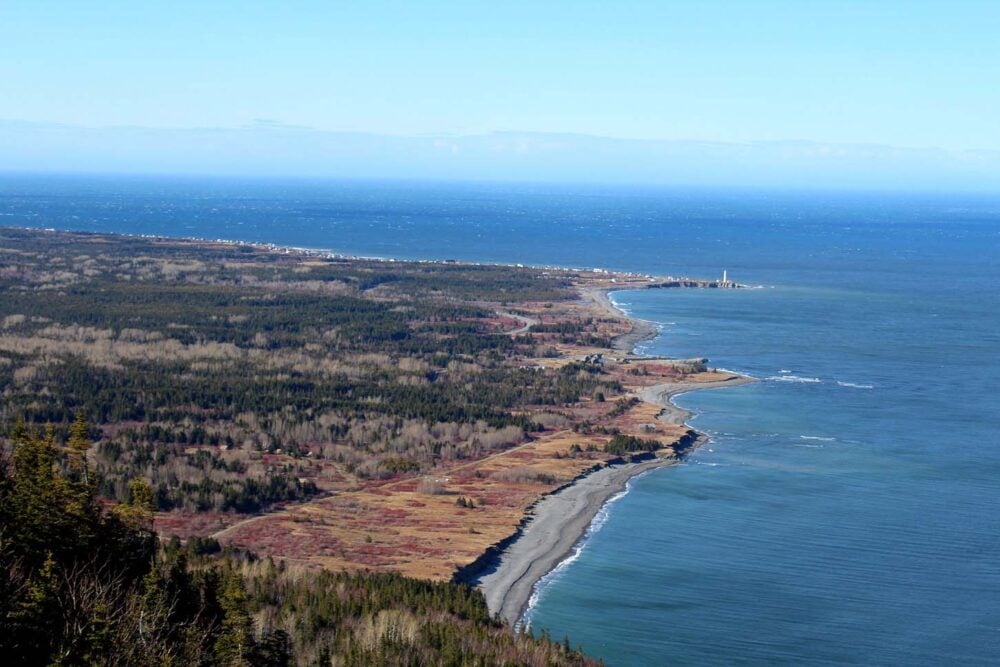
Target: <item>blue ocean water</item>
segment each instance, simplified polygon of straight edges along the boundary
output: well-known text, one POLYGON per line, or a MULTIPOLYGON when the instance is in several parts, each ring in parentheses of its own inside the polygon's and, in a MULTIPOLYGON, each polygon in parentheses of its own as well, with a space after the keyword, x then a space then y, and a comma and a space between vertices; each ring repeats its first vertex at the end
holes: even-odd
POLYGON ((615 665, 676 664, 988 664, 1000 661, 1000 406, 995 387, 1000 357, 1000 196, 572 188, 512 185, 287 182, 3 176, 0 180, 0 224, 261 241, 367 255, 598 267, 704 276, 729 275, 759 290, 621 292, 614 296, 631 314, 660 323, 663 334, 645 347, 650 353, 709 357, 713 365, 745 371, 761 380, 753 385, 684 395, 677 401, 697 414, 692 423, 713 437, 684 464, 636 478, 574 561, 547 582, 531 615, 532 627, 569 640, 615 665))

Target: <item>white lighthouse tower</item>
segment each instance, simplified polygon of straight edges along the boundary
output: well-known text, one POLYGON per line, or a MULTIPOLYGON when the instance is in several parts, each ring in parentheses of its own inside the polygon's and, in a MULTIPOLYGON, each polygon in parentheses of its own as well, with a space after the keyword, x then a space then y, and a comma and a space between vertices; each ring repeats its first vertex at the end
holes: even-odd
POLYGON ((727 272, 724 268, 721 284, 724 288, 729 286, 729 284, 727 272))

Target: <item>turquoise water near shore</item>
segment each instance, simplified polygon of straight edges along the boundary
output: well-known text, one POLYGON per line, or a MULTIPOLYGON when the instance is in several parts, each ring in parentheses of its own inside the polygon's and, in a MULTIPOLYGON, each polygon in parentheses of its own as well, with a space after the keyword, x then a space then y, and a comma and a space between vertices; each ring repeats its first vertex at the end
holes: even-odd
POLYGON ((546 582, 530 622, 616 664, 992 664, 1000 653, 1000 404, 995 387, 1000 361, 1000 198, 968 195, 913 195, 611 189, 499 185, 261 182, 0 176, 0 224, 261 241, 370 255, 584 266, 713 277, 728 269, 731 277, 761 289, 621 292, 614 297, 629 313, 661 324, 662 336, 644 346, 649 353, 709 357, 712 364, 749 373, 762 380, 754 385, 683 395, 677 402, 697 414, 692 423, 713 438, 683 464, 636 478, 574 560, 546 582))

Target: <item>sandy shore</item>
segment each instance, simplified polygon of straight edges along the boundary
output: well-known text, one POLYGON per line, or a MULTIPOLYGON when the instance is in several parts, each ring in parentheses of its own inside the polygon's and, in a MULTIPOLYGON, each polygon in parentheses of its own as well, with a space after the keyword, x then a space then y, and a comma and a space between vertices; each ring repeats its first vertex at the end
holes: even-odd
MULTIPOLYGON (((540 500, 533 509, 531 518, 519 537, 503 551, 493 565, 469 582, 478 586, 485 596, 490 610, 515 626, 523 617, 537 582, 572 553, 576 545, 585 535, 594 518, 608 500, 626 488, 629 479, 648 470, 672 464, 675 460, 657 459, 648 461, 610 466, 596 471, 565 488, 540 500)), ((674 405, 671 399, 680 394, 692 391, 734 386, 751 382, 751 378, 737 376, 727 380, 715 382, 671 382, 648 387, 640 393, 641 400, 662 406, 658 419, 683 425, 692 414, 674 405)), ((657 336, 657 328, 651 323, 629 318, 632 323, 632 330, 614 340, 615 349, 630 352, 636 343, 657 336)), ((608 298, 606 289, 587 288, 582 293, 610 316, 618 318, 625 316, 608 298)), ((708 439, 701 436, 695 447, 708 439)))

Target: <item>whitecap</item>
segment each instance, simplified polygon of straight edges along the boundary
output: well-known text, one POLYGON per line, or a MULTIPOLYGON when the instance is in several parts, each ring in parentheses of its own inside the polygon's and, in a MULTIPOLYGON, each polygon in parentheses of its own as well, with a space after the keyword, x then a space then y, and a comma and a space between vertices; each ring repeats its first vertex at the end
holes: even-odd
POLYGON ((833 437, 810 436, 806 435, 800 435, 799 437, 804 440, 811 440, 828 442, 837 440, 833 437))
POLYGON ((874 385, 870 384, 864 384, 848 382, 837 381, 837 384, 842 387, 851 388, 862 389, 869 390, 874 389, 874 385))
POLYGON ((719 366, 715 369, 721 372, 732 374, 745 376, 752 379, 757 379, 748 372, 743 370, 727 368, 725 367, 719 366))
POLYGON ((774 381, 800 383, 822 383, 821 379, 814 377, 802 377, 791 374, 787 375, 770 376, 765 380, 774 381))

